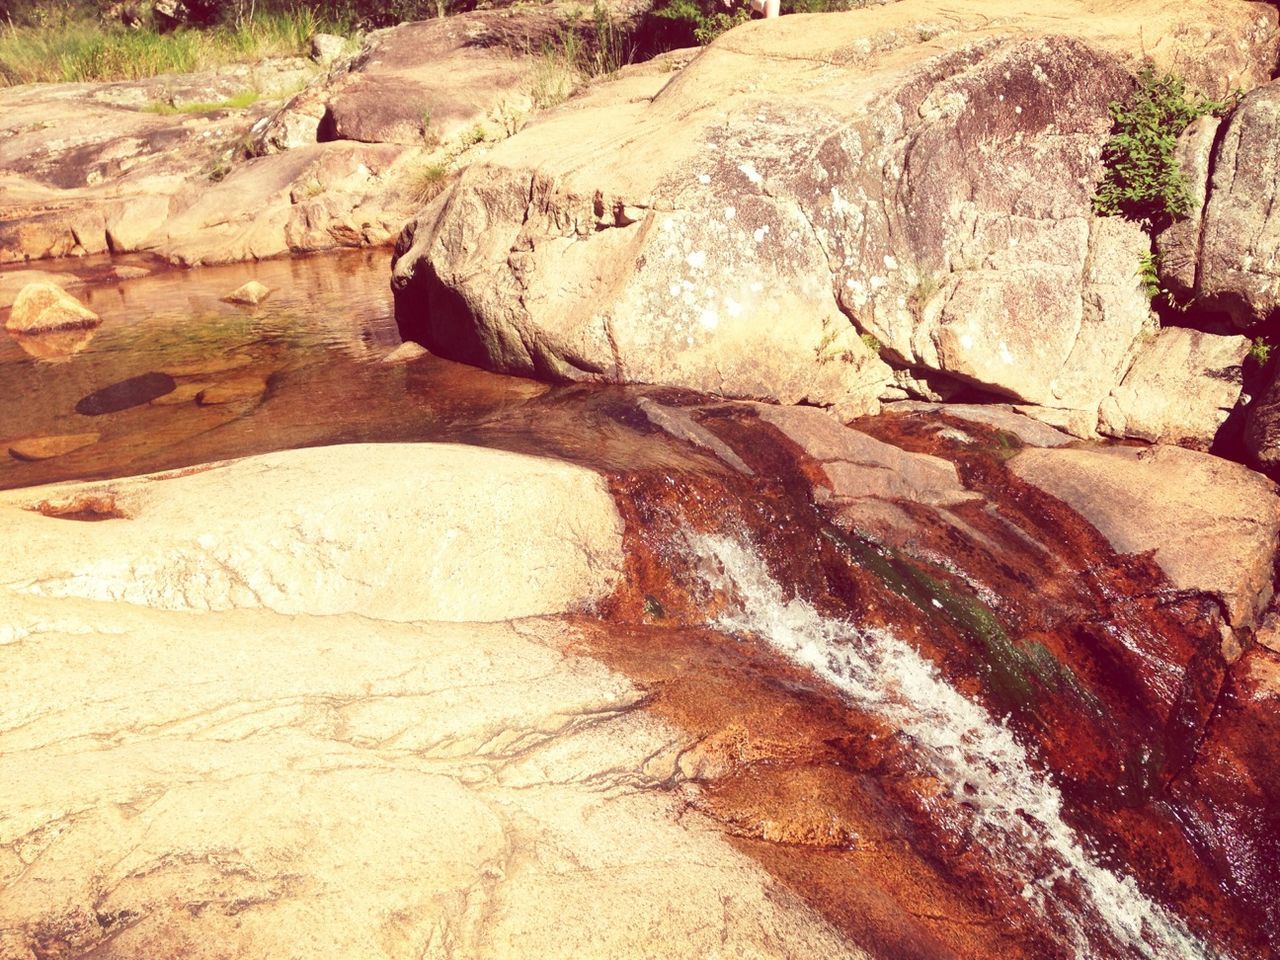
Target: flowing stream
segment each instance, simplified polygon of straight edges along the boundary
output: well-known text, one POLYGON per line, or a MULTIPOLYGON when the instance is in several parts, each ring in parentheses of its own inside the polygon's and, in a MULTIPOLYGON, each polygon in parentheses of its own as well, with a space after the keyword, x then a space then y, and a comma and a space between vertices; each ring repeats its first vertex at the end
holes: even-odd
POLYGON ((826 618, 801 598, 788 598, 750 542, 724 535, 689 533, 688 546, 707 585, 733 598, 716 623, 721 629, 758 638, 835 686, 857 705, 878 711, 919 746, 921 758, 973 815, 968 830, 1022 886, 1021 894, 1045 921, 1063 930, 1080 958, 1095 956, 1089 931, 1101 928, 1117 948, 1147 960, 1210 958, 1218 956, 1188 933, 1182 924, 1142 894, 1135 883, 1095 864, 1062 818, 1062 797, 1050 782, 1035 770, 1011 732, 941 678, 933 664, 886 630, 861 628, 851 621, 826 618), (1055 892, 1060 880, 1083 892, 1088 916, 1073 914, 1055 892))

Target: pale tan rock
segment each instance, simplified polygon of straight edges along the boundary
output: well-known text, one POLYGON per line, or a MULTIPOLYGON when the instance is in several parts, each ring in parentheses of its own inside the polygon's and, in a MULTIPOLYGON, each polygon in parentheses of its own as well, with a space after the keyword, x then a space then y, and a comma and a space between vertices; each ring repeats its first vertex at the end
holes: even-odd
POLYGON ((254 361, 254 357, 244 354, 232 354, 227 355, 203 357, 183 363, 166 365, 163 372, 173 377, 184 377, 191 376, 202 377, 236 370, 251 365, 254 361))
POLYGON ((497 369, 552 378, 656 382, 743 397, 874 409, 891 376, 856 340, 870 333, 895 365, 940 373, 1023 403, 1069 411, 1093 433, 1099 404, 1121 377, 1150 310, 1134 273, 1148 242, 1136 225, 1094 217, 1092 201, 1102 147, 1112 131, 1109 103, 1127 97, 1143 52, 1222 93, 1225 74, 1251 86, 1268 76, 1278 37, 1276 11, 1259 5, 1141 0, 1121 6, 1099 0, 1069 0, 1049 12, 1038 2, 907 0, 812 20, 797 16, 747 24, 720 37, 676 78, 641 95, 623 84, 574 101, 497 145, 425 209, 399 240, 393 276, 402 320, 433 352, 497 369), (1202 68, 1206 50, 1214 51, 1215 71, 1202 68))
POLYGON ((406 341, 382 358, 381 362, 391 364, 409 362, 428 353, 424 347, 412 341, 406 341))
POLYGON ((358 616, 282 616, 259 610, 195 615, 76 600, 0 595, 0 915, 0 956, 30 956, 32 950, 115 960, 144 956, 223 960, 304 955, 315 958, 522 957, 818 957, 851 960, 865 956, 752 860, 736 851, 671 788, 676 769, 652 770, 649 761, 693 745, 686 734, 640 710, 646 692, 591 660, 570 653, 571 631, 555 621, 490 624, 388 624, 358 616))
POLYGON ((223 298, 228 302, 239 304, 255 306, 262 302, 269 295, 270 290, 263 284, 255 280, 250 280, 223 298))
POLYGON ((0 494, 4 528, 25 545, 20 559, 8 564, 1 580, 15 590, 40 595, 107 599, 177 610, 216 610, 259 606, 287 613, 356 611, 381 619, 498 620, 587 608, 609 595, 621 567, 621 520, 603 480, 592 472, 563 463, 480 448, 439 444, 361 444, 277 453, 243 459, 193 473, 28 489, 0 494), (107 524, 76 523, 31 512, 41 505, 51 512, 85 498, 109 504, 129 520, 107 524))
POLYGON ((1137 360, 1100 408, 1100 432, 1108 436, 1136 438, 1151 442, 1192 443, 1207 448, 1241 397, 1243 386, 1243 363, 1250 350, 1250 340, 1242 336, 1220 336, 1186 328, 1166 327, 1141 347, 1137 360))
POLYGON ((100 438, 100 434, 96 432, 35 437, 11 441, 8 446, 10 456, 18 460, 33 461, 51 459, 96 443, 100 438))
POLYGON ((36 281, 25 285, 15 298, 5 325, 9 331, 28 334, 68 329, 88 328, 97 326, 101 321, 97 314, 89 309, 56 284, 48 281, 36 281))
POLYGON ((1251 627, 1271 598, 1273 561, 1280 536, 1280 501, 1275 484, 1238 463, 1175 446, 1026 449, 1009 462, 1013 472, 1069 505, 1093 524, 1120 554, 1153 551, 1155 560, 1177 588, 1203 591, 1219 597, 1232 627, 1251 627))

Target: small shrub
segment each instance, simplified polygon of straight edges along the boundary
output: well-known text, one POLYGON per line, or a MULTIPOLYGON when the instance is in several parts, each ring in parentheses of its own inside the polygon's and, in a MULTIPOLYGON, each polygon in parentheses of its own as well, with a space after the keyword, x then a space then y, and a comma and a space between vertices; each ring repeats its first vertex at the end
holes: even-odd
POLYGON ((1252 342, 1249 352, 1249 357, 1253 360, 1260 366, 1264 366, 1269 362, 1273 349, 1273 345, 1267 340, 1261 337, 1256 337, 1252 342))
POLYGON ((447 164, 441 163, 430 163, 422 166, 412 173, 408 185, 408 194, 411 200, 420 204, 425 204, 441 193, 447 184, 449 175, 449 168, 447 164))
POLYGON ((1140 255, 1138 269, 1136 273, 1149 300, 1153 300, 1157 297, 1167 293, 1161 283, 1159 275, 1159 256, 1149 251, 1140 255))
POLYGON ((1156 231, 1189 213, 1192 205, 1191 195, 1177 167, 1174 152, 1179 135, 1198 117, 1224 112, 1232 103, 1200 97, 1188 98, 1183 79, 1173 74, 1158 75, 1149 63, 1139 73, 1138 86, 1131 104, 1111 103, 1109 109, 1114 124, 1112 136, 1103 150, 1105 173, 1094 197, 1094 210, 1101 215, 1120 215, 1143 223, 1149 230, 1156 231))
POLYGON ((882 348, 881 342, 872 334, 868 332, 864 332, 860 336, 861 341, 868 351, 874 354, 879 354, 882 348))

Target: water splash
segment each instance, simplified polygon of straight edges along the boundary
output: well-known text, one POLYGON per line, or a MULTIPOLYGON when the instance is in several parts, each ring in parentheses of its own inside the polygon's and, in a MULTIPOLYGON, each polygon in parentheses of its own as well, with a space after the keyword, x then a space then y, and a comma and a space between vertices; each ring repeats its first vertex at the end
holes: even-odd
POLYGON ((1211 960, 1220 956, 1190 934, 1176 918, 1143 895, 1132 878, 1121 877, 1093 862, 1062 817, 1062 797, 1054 785, 1034 770, 1027 755, 1009 729, 951 687, 925 658, 889 632, 823 616, 802 598, 788 599, 752 546, 726 536, 689 533, 688 545, 702 580, 734 601, 716 623, 722 630, 753 634, 840 689, 853 703, 885 717, 913 741, 931 772, 974 814, 967 830, 1020 886, 1023 899, 1084 958, 1097 956, 1088 931, 1094 930, 1124 954, 1146 960, 1211 960), (1055 886, 1062 882, 1078 891, 1083 908, 1074 909, 1054 895, 1055 886))

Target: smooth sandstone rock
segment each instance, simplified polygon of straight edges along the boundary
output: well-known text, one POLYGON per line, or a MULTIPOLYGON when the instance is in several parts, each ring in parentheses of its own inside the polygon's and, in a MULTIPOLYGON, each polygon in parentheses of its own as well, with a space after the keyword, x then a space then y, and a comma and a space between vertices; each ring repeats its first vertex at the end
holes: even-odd
POLYGON ((9 564, 2 580, 11 589, 28 594, 114 600, 176 610, 272 609, 284 613, 358 613, 387 620, 496 620, 557 613, 588 607, 610 594, 621 569, 621 520, 602 479, 589 471, 558 462, 477 448, 434 444, 360 444, 267 454, 198 470, 101 483, 34 488, 0 494, 5 527, 25 544, 21 561, 9 564), (107 505, 123 519, 89 525, 40 514, 70 512, 85 499, 107 505))
POLYGON ((1199 590, 1219 597, 1228 620, 1233 627, 1251 627, 1271 599, 1273 562, 1280 536, 1280 501, 1275 484, 1242 465, 1180 447, 1158 446, 1150 448, 1116 447, 1026 449, 1011 460, 1010 467, 1019 476, 1068 504, 1093 524, 1120 553, 1154 552, 1154 558, 1177 588, 1199 590))
POLYGON ((383 623, 365 616, 283 616, 259 610, 196 615, 79 600, 53 600, 0 594, 0 908, 0 956, 93 955, 112 960, 144 956, 223 960, 303 955, 315 958, 526 957, 817 957, 856 960, 865 956, 753 861, 737 851, 674 790, 676 759, 694 745, 688 734, 641 711, 644 690, 568 648, 573 634, 556 621, 479 624, 383 623))
POLYGON ((401 344, 382 358, 381 362, 391 364, 408 362, 426 354, 426 349, 413 341, 408 341, 401 344))
POLYGON ((30 334, 62 330, 96 327, 101 321, 97 314, 90 310, 55 283, 47 281, 34 281, 23 287, 14 299, 5 326, 11 332, 30 334))
POLYGON ((1149 1, 1124 6, 1082 0, 1058 6, 1051 17, 1036 3, 1001 4, 997 21, 986 3, 904 2, 811 20, 796 16, 746 25, 721 37, 669 83, 591 93, 502 143, 471 167, 401 235, 393 274, 402 329, 440 354, 502 370, 553 378, 659 382, 743 397, 842 405, 853 415, 894 391, 887 368, 858 341, 870 333, 893 365, 943 375, 1094 427, 1098 407, 1126 369, 1150 311, 1132 267, 1148 243, 1136 225, 1092 215, 1091 198, 1101 149, 1111 129, 1108 102, 1126 97, 1146 36, 1163 37, 1151 52, 1161 66, 1185 67, 1213 48, 1221 69, 1249 86, 1264 79, 1276 46, 1276 12, 1259 6, 1149 1))
POLYGON ((206 386, 197 393, 195 397, 197 403, 203 406, 209 406, 263 398, 268 387, 266 378, 259 376, 244 376, 230 379, 206 386))
POLYGON ((1187 328, 1165 327, 1142 348, 1134 364, 1100 409, 1100 432, 1108 436, 1138 438, 1149 442, 1188 443, 1207 448, 1242 396, 1243 384, 1243 364, 1250 350, 1250 341, 1244 336, 1219 336, 1187 328))
POLYGON ((96 432, 27 438, 11 441, 8 446, 9 454, 15 459, 27 461, 36 461, 54 458, 96 443, 100 438, 100 434, 96 432))
POLYGON ((256 306, 260 303, 269 295, 270 291, 266 286, 255 280, 250 280, 223 298, 228 302, 239 304, 256 306))

